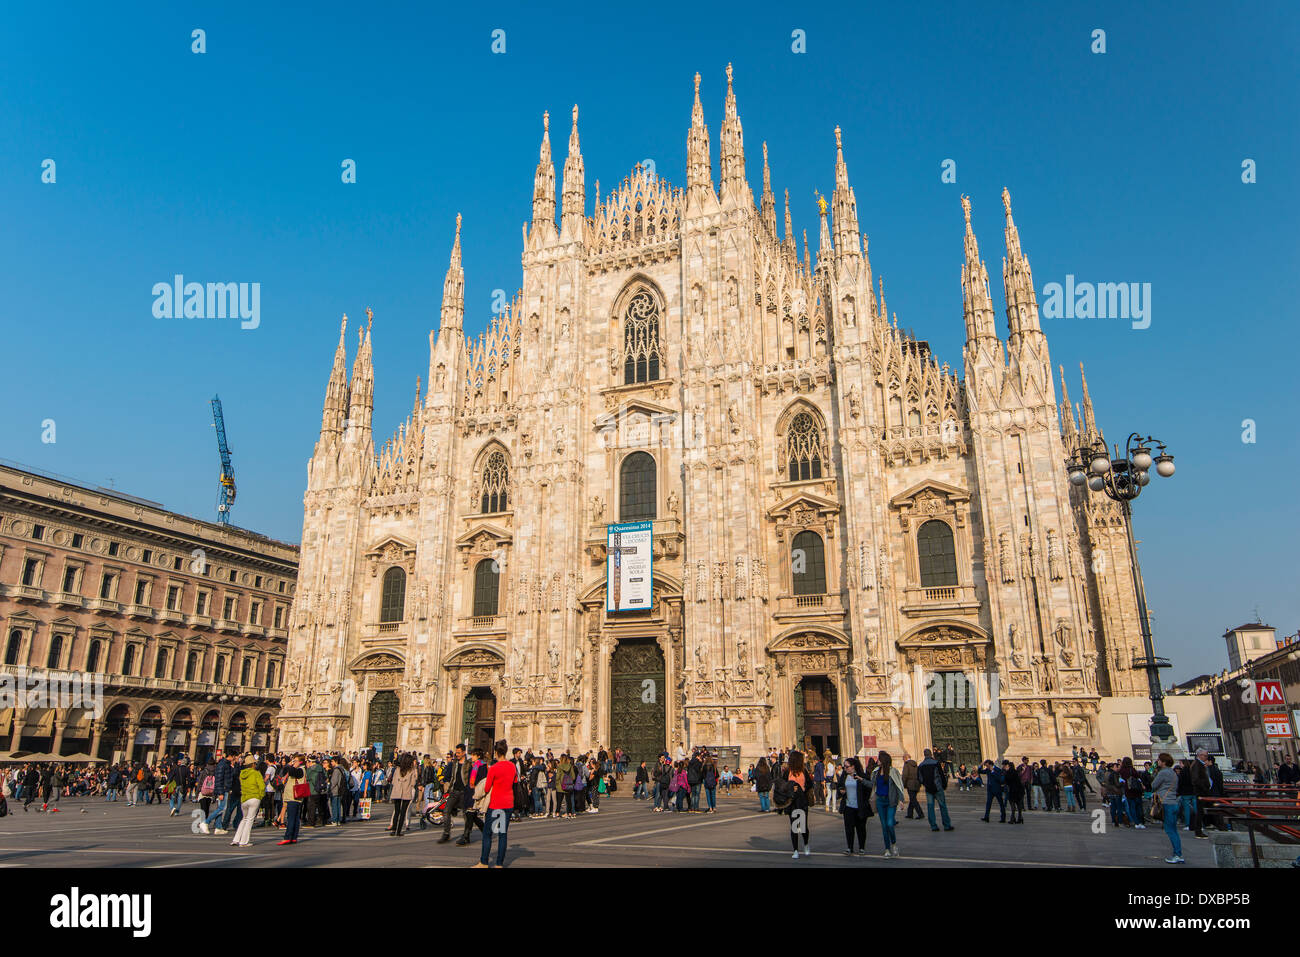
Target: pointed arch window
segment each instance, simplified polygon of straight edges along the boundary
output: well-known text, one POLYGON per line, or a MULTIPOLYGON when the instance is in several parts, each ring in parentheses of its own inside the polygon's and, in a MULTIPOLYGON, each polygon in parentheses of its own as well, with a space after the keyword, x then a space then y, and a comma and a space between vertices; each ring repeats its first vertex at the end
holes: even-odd
POLYGON ((650 454, 643 452, 634 452, 623 461, 620 472, 619 521, 624 523, 653 520, 656 516, 656 462, 650 454))
POLYGON ((489 455, 483 469, 481 488, 481 513, 503 512, 508 510, 508 492, 509 470, 505 455, 502 451, 496 450, 489 455))
POLYGON ((406 578, 406 573, 401 567, 393 566, 386 571, 382 582, 380 623, 401 622, 404 617, 404 605, 406 578))
POLYGON ((794 595, 824 595, 826 591, 826 576, 824 544, 820 535, 811 531, 803 531, 794 537, 791 548, 792 589, 794 595))
POLYGON ((931 520, 922 524, 918 531, 917 544, 921 587, 953 586, 958 583, 954 539, 951 527, 945 521, 931 520))
POLYGON ((822 459, 823 441, 822 431, 810 412, 800 412, 794 417, 787 432, 787 454, 789 481, 797 481, 822 478, 823 473, 823 463, 822 459))
POLYGON ((475 567, 473 617, 495 617, 498 613, 499 589, 499 568, 495 559, 487 558, 480 561, 475 567))
POLYGON ((658 303, 649 292, 643 290, 636 293, 628 303, 624 320, 624 384, 632 384, 659 380, 662 361, 662 345, 660 339, 658 303))

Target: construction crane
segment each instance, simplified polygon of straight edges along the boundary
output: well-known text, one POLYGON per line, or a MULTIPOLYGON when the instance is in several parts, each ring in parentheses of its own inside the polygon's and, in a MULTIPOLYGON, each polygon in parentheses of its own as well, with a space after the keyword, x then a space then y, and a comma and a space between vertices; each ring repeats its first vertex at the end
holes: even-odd
POLYGON ((216 431, 221 468, 217 506, 217 521, 227 526, 230 522, 230 512, 236 497, 236 487, 232 462, 225 429, 221 401, 217 395, 211 401, 213 417, 213 425, 216 431))

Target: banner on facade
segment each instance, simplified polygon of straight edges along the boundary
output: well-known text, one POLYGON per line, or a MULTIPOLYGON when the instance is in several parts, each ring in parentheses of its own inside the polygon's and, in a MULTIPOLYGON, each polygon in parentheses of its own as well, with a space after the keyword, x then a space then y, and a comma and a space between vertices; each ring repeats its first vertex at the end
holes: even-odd
POLYGON ((268 733, 254 733, 252 737, 252 747, 265 747, 268 743, 268 733))
POLYGON ((1204 749, 1211 755, 1224 754, 1222 735, 1218 733, 1206 732, 1188 733, 1186 737, 1188 753, 1195 754, 1197 750, 1204 749))
POLYGON ((186 731, 182 729, 173 729, 168 731, 167 738, 167 746, 184 745, 186 736, 186 731))
POLYGON ((137 733, 135 741, 136 744, 146 744, 151 745, 157 742, 157 729, 140 729, 137 733))
POLYGON ((198 733, 197 742, 198 746, 211 746, 216 744, 216 732, 213 730, 203 730, 198 733))
POLYGON ((652 521, 639 522, 609 525, 607 541, 607 580, 606 584, 607 612, 652 610, 652 521))
POLYGON ((1286 711, 1280 712, 1264 712, 1262 716, 1264 733, 1268 739, 1289 739, 1293 736, 1290 717, 1286 711))

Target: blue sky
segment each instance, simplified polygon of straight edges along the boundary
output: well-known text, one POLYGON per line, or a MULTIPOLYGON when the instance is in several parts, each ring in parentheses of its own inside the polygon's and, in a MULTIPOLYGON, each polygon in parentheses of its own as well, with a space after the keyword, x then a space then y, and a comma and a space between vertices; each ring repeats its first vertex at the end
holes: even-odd
POLYGON ((1223 630, 1259 615, 1288 634, 1300 626, 1295 554, 1298 390, 1295 374, 1300 198, 1297 182, 1299 14, 1291 3, 1260 3, 1248 11, 1194 4, 1102 4, 1071 12, 1052 4, 929 5, 923 12, 866 6, 755 4, 711 12, 696 4, 633 5, 580 17, 537 4, 449 10, 434 4, 171 4, 136 7, 9 5, 0 16, 0 317, 4 350, 0 457, 134 493, 205 518, 215 514, 217 459, 207 400, 221 394, 240 486, 235 523, 295 542, 300 534, 302 493, 341 313, 375 309, 376 433, 381 440, 406 415, 435 324, 456 212, 463 212, 469 331, 487 323, 493 290, 519 287, 520 226, 528 217, 543 109, 552 111, 558 166, 576 101, 589 186, 607 190, 643 158, 681 186, 694 71, 699 71, 716 164, 726 62, 733 62, 751 185, 760 186, 761 141, 768 140, 775 190, 790 188, 796 229, 816 234, 814 189, 833 188, 834 126, 839 123, 860 217, 892 311, 952 365, 962 357, 960 193, 972 196, 975 226, 1001 310, 1001 188, 1007 185, 1038 289, 1071 273, 1080 281, 1152 283, 1152 324, 1142 331, 1121 320, 1045 319, 1054 362, 1065 365, 1076 402, 1078 361, 1085 362, 1100 423, 1113 442, 1135 429, 1156 433, 1177 456, 1178 476, 1154 484, 1136 505, 1137 529, 1161 652, 1175 658, 1174 679, 1224 666, 1223 630), (180 272, 191 280, 261 282, 261 325, 153 318, 151 286, 180 272), (341 184, 340 163, 356 160, 357 184, 341 184), (206 30, 207 53, 191 53, 192 29, 206 30), (1241 183, 1243 159, 1256 160, 1257 183, 1241 183), (957 184, 941 183, 943 160, 956 160, 957 184), (41 443, 42 420, 56 420, 57 442, 41 443), (491 53, 492 30, 505 30, 506 53, 491 53), (44 159, 55 159, 57 182, 40 182, 44 159), (1090 52, 1096 28, 1106 30, 1106 53, 1090 52), (793 30, 806 31, 806 53, 791 52, 793 30), (1256 442, 1241 441, 1246 418, 1256 422, 1256 442))

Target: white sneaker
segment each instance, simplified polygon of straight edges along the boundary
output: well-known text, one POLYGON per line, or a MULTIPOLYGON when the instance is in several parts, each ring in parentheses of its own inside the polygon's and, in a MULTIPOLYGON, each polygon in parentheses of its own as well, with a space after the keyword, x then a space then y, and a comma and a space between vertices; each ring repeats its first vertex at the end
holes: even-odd
POLYGON ((898 858, 901 856, 899 851, 896 845, 892 849, 892 855, 894 858, 898 858))
POLYGON ((890 849, 886 849, 883 854, 883 857, 888 858, 892 857, 892 855, 890 849))
POLYGON ((1136 824, 1134 829, 1146 829, 1146 828, 1144 824, 1136 824))
POLYGON ((792 855, 792 859, 797 860, 799 859, 799 852, 796 850, 792 855))
POLYGON ((224 835, 230 832, 226 829, 218 827, 213 830, 214 835, 224 835))
POLYGON ((211 833, 209 825, 205 821, 200 823, 199 827, 201 832, 206 835, 211 833))
POLYGON ((1177 855, 1175 855, 1165 859, 1165 862, 1171 864, 1178 864, 1185 863, 1184 858, 1177 855))
POLYGON ((809 849, 805 848, 803 852, 803 856, 806 857, 810 856, 811 852, 809 849))

